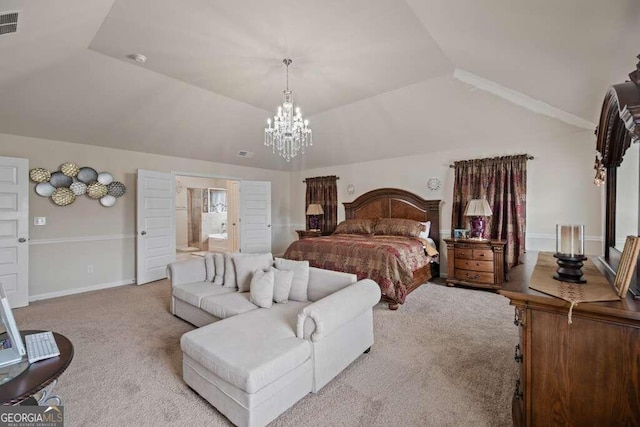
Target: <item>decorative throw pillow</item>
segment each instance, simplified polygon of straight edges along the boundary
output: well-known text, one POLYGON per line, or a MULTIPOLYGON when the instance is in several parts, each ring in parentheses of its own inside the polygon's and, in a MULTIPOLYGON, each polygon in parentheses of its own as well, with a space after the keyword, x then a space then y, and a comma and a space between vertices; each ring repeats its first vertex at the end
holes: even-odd
POLYGON ((420 233, 426 227, 420 222, 408 219, 390 218, 379 218, 374 227, 374 234, 379 235, 406 236, 404 237, 418 237, 420 233))
POLYGON ((293 278, 288 300, 303 301, 308 301, 307 290, 308 290, 309 274, 309 261, 300 261, 288 260, 281 258, 275 258, 275 267, 280 270, 293 271, 293 278))
POLYGON ((235 269, 233 263, 233 255, 242 255, 239 253, 224 253, 224 269, 223 286, 230 288, 236 288, 237 286, 236 280, 235 269))
POLYGON ((420 232, 419 237, 423 239, 428 239, 429 237, 431 222, 429 221, 425 221, 427 222, 420 222, 425 226, 425 230, 420 232))
POLYGON ((271 253, 263 254, 250 254, 234 255, 232 258, 235 269, 236 281, 239 292, 249 292, 252 274, 255 270, 268 270, 273 264, 273 258, 271 253))
POLYGON ((224 281, 224 273, 225 269, 224 256, 222 253, 215 253, 213 256, 213 260, 215 268, 215 275, 213 280, 213 284, 218 285, 222 285, 224 281))
POLYGON ((274 272, 269 270, 269 271, 256 270, 253 274, 250 281, 250 301, 257 306, 264 308, 271 308, 273 303, 274 289, 274 272))
POLYGON ((280 270, 271 266, 270 272, 271 270, 274 274, 274 283, 273 300, 277 303, 287 303, 289 296, 294 275, 293 271, 280 270))
POLYGON ((212 253, 207 253, 204 255, 206 274, 206 281, 211 282, 213 282, 215 275, 214 254, 212 253))
POLYGON ((337 225, 334 234, 373 234, 374 224, 376 220, 372 219, 349 219, 351 220, 346 220, 337 225))

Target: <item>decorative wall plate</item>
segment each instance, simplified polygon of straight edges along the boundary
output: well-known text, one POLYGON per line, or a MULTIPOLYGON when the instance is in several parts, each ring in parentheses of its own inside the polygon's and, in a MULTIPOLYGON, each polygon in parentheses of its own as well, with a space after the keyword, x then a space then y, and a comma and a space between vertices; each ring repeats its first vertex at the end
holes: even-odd
POLYGON ((124 195, 126 191, 126 188, 124 184, 120 182, 116 181, 114 181, 107 186, 108 192, 108 194, 117 198, 118 198, 124 195))
POLYGON ((49 182, 44 182, 36 185, 35 190, 38 195, 45 197, 49 197, 53 194, 56 189, 56 188, 52 186, 49 182))
POLYGON ((98 174, 98 176, 97 181, 103 185, 107 185, 113 182, 113 177, 110 173, 106 172, 102 172, 98 174))
POLYGON ((101 204, 106 207, 112 207, 116 203, 116 199, 115 197, 110 195, 107 195, 99 199, 101 204))
POLYGON ((47 169, 41 168, 37 167, 39 168, 35 168, 31 169, 30 174, 30 179, 35 182, 38 183, 43 183, 49 181, 51 174, 47 169))
POLYGON ((74 177, 77 176, 80 168, 75 164, 70 162, 68 162, 61 165, 60 170, 66 175, 70 177, 74 177))
POLYGON ((98 174, 95 169, 88 167, 81 167, 76 178, 80 181, 86 184, 88 184, 92 182, 97 181, 98 175, 98 174))
POLYGON ((355 186, 351 184, 349 185, 348 185, 346 190, 349 195, 353 195, 355 192, 355 186))
POLYGON ((68 188, 73 183, 73 179, 62 172, 58 171, 51 174, 51 177, 49 181, 54 187, 59 188, 64 188, 62 187, 68 188))
POLYGON ((69 205, 74 202, 76 197, 72 190, 68 188, 57 188, 53 193, 51 197, 53 201, 56 205, 63 206, 69 205))
POLYGON ((91 182, 87 187, 87 194, 89 198, 94 199, 99 199, 107 195, 108 191, 107 187, 104 185, 98 182, 91 182))
POLYGON ((427 183, 427 187, 432 191, 434 191, 439 189, 441 185, 441 181, 437 178, 433 177, 435 178, 432 178, 428 179, 427 183))

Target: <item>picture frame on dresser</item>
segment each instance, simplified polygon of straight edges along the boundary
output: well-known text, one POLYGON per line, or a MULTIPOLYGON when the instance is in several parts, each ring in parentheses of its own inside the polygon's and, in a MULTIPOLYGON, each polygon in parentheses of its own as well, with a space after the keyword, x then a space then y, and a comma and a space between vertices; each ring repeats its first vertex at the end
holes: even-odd
POLYGON ((468 239, 470 230, 468 229, 454 229, 453 238, 456 239, 468 239))

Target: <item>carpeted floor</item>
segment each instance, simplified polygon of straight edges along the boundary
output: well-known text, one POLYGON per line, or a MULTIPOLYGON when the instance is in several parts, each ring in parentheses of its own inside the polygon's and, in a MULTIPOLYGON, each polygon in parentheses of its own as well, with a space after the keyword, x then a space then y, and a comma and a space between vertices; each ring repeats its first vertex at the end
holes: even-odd
MULTIPOLYGON (((440 426, 511 426, 510 408, 517 368, 512 358, 518 333, 513 324, 513 310, 507 299, 494 293, 426 284, 411 294, 405 305, 395 312, 389 311, 386 305, 378 304, 374 312, 376 341, 370 353, 362 356, 316 395, 310 394, 274 422, 278 426, 378 426, 401 425, 440 426)), ((167 280, 141 286, 132 285, 32 303, 28 308, 14 310, 20 329, 54 330, 67 336, 75 345, 75 356, 69 368, 61 377, 55 391, 62 397, 65 408, 65 421, 68 426, 91 425, 230 425, 226 419, 182 382, 179 337, 194 327, 169 314, 170 285, 167 280)))

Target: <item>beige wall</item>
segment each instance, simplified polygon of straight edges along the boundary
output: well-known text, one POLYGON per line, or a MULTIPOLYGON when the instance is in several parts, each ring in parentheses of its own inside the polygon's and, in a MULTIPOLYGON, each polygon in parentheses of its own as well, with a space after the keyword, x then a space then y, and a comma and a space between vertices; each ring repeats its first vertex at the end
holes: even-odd
POLYGON ((62 163, 69 161, 101 171, 111 172, 116 180, 122 181, 127 186, 127 193, 111 208, 102 207, 99 202, 83 196, 70 206, 58 207, 48 199, 34 194, 34 185, 30 183, 30 244, 29 293, 31 298, 60 295, 82 289, 134 282, 135 275, 135 230, 136 172, 138 168, 166 172, 188 172, 198 174, 208 174, 228 178, 272 181, 272 236, 274 253, 283 252, 289 241, 289 219, 290 173, 134 152, 86 145, 0 134, 0 156, 28 158, 30 168, 39 166, 56 171, 62 163), (33 216, 47 216, 47 226, 33 226, 33 216), (88 264, 93 266, 94 273, 87 273, 88 264))
MULTIPOLYGON (((413 156, 302 171, 292 174, 291 183, 292 229, 304 226, 304 205, 305 185, 301 182, 305 177, 336 175, 340 177, 338 182, 339 220, 344 219, 344 211, 341 202, 351 201, 364 192, 381 187, 394 187, 409 190, 427 199, 443 199, 441 214, 441 229, 444 238, 450 236, 453 171, 449 166, 453 161, 501 155, 527 153, 536 157, 528 163, 527 238, 527 250, 555 250, 555 223, 569 223, 586 224, 586 251, 591 254, 601 254, 602 240, 602 216, 601 209, 602 189, 593 185, 594 138, 592 132, 581 132, 568 136, 523 142, 515 141, 507 146, 493 145, 489 142, 478 141, 479 148, 461 151, 443 151, 413 156), (432 191, 427 188, 427 179, 435 177, 443 181, 440 190, 432 191), (353 196, 347 194, 346 189, 349 184, 355 185, 356 190, 353 196)), ((446 267, 444 259, 441 267, 446 267)))

